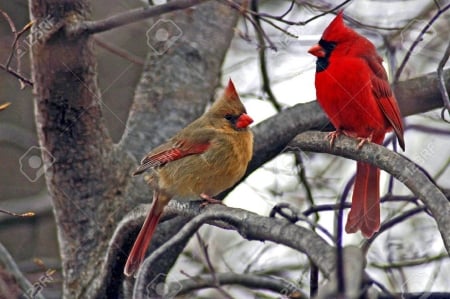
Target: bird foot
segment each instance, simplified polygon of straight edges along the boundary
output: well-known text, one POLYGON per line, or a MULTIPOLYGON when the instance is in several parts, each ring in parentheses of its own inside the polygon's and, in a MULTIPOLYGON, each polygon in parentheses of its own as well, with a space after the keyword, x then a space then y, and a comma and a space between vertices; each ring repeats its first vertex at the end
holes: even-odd
POLYGON ((336 130, 336 131, 328 133, 326 137, 326 139, 330 139, 330 147, 333 147, 334 145, 335 140, 342 132, 338 130, 336 130))
POLYGON ((202 202, 200 206, 203 207, 204 207, 210 204, 222 204, 223 206, 223 202, 219 200, 215 199, 212 197, 204 193, 203 192, 200 196, 204 201, 202 202))
POLYGON ((362 148, 362 146, 366 143, 368 143, 372 141, 373 134, 371 134, 367 137, 357 137, 357 141, 358 140, 360 141, 357 146, 357 148, 358 150, 362 148))

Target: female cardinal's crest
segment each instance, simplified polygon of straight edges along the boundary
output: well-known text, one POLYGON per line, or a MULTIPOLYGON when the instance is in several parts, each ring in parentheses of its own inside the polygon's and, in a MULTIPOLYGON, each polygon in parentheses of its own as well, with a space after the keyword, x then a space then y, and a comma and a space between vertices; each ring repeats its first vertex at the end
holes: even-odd
POLYGON ((228 82, 228 84, 225 90, 225 95, 226 99, 230 100, 234 100, 239 99, 238 95, 232 80, 231 81, 231 77, 228 82))

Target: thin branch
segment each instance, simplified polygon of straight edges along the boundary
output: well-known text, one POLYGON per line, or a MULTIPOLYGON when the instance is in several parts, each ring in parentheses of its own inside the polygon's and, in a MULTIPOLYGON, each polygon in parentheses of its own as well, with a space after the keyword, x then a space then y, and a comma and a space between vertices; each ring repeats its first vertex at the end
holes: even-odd
POLYGON ((11 104, 10 102, 6 102, 2 104, 0 104, 0 111, 2 111, 9 107, 11 104))
POLYGON ((32 82, 28 79, 24 78, 23 76, 19 74, 21 68, 20 59, 17 59, 17 65, 18 71, 13 71, 15 70, 10 69, 10 64, 13 57, 16 49, 17 43, 22 34, 29 30, 33 24, 32 20, 29 24, 28 22, 18 33, 14 23, 8 14, 4 11, 0 9, 0 14, 2 14, 7 21, 14 36, 9 55, 7 61, 5 65, 1 64, 0 63, 0 67, 17 78, 21 84, 21 88, 25 84, 32 86, 32 82))
POLYGON ((20 217, 31 217, 35 215, 35 213, 33 212, 27 212, 21 213, 17 213, 2 209, 0 209, 0 213, 3 213, 11 216, 20 217))
POLYGON ((327 236, 331 241, 336 242, 336 239, 323 227, 319 223, 313 222, 307 218, 294 207, 291 204, 283 202, 285 203, 280 203, 274 206, 270 212, 269 217, 275 217, 276 214, 278 214, 285 218, 289 221, 294 224, 299 221, 303 221, 310 225, 313 229, 317 229, 327 236), (287 214, 284 209, 290 210, 291 214, 287 214))
POLYGON ((441 93, 444 108, 442 109, 441 116, 442 120, 447 121, 445 122, 450 123, 450 119, 448 122, 445 118, 445 110, 450 116, 450 101, 448 91, 446 87, 444 75, 444 67, 446 64, 449 58, 450 54, 450 42, 449 42, 443 57, 440 62, 438 66, 437 73, 439 80, 439 89, 441 93))
POLYGON ((220 280, 218 278, 217 280, 217 275, 215 270, 210 259, 210 258, 207 245, 201 237, 199 233, 197 231, 196 235, 199 245, 204 256, 206 260, 208 268, 210 272, 213 283, 213 287, 221 293, 224 297, 229 299, 233 299, 231 295, 226 292, 221 286, 220 280))
POLYGON ((426 206, 431 212, 437 224, 446 248, 450 254, 450 217, 450 205, 448 200, 439 188, 435 185, 427 174, 419 167, 405 157, 391 151, 382 146, 371 143, 365 145, 360 149, 356 148, 358 143, 356 139, 343 136, 337 139, 337 142, 332 149, 326 139, 327 134, 318 132, 305 132, 297 136, 289 145, 292 148, 297 148, 305 150, 333 154, 375 165, 393 175, 410 189, 426 206))
MULTIPOLYGON (((258 40, 259 48, 258 55, 259 53, 259 61, 261 76, 263 84, 263 89, 267 95, 269 100, 276 110, 277 112, 281 111, 281 106, 277 100, 272 90, 269 77, 267 68, 266 53, 266 49, 264 37, 262 33, 263 29, 261 25, 260 19, 258 15, 253 15, 254 22, 261 30, 256 30, 258 40)), ((258 10, 258 0, 252 0, 252 8, 256 13, 258 10)))
POLYGON ((6 72, 9 73, 24 83, 30 86, 31 87, 33 86, 33 82, 29 79, 25 77, 21 74, 13 70, 6 67, 5 65, 1 64, 0 65, 0 69, 2 69, 6 72))
MULTIPOLYGON (((307 298, 307 295, 296 285, 286 280, 271 276, 267 276, 251 274, 225 273, 217 273, 217 279, 221 285, 238 285, 253 289, 262 289, 269 290, 287 297, 288 298, 307 298)), ((215 281, 210 275, 202 275, 198 277, 193 277, 193 279, 189 279, 177 281, 178 286, 173 286, 179 288, 177 295, 184 295, 190 292, 197 290, 214 287, 215 281)), ((169 285, 169 291, 171 288, 169 285)))
MULTIPOLYGON (((327 14, 332 13, 344 6, 353 0, 346 0, 341 3, 333 8, 329 10, 327 10, 320 14, 312 17, 304 21, 290 21, 283 18, 289 13, 292 8, 290 7, 287 12, 284 13, 280 16, 276 16, 265 13, 260 13, 256 11, 252 10, 246 10, 247 13, 256 16, 260 16, 261 20, 266 22, 270 24, 275 27, 274 23, 270 22, 269 19, 275 20, 284 23, 288 25, 305 25, 327 14)), ((241 5, 232 0, 223 0, 227 3, 232 7, 238 9, 241 5)), ((292 2, 291 5, 292 7, 292 2)))
MULTIPOLYGON (((26 294, 30 291, 34 289, 33 285, 28 281, 19 269, 17 265, 9 253, 4 246, 0 242, 0 263, 2 267, 12 274, 23 292, 26 294)), ((38 293, 32 298, 39 299, 45 299, 43 295, 38 293)))
POLYGON ((441 7, 443 8, 438 7, 438 10, 434 16, 427 23, 416 38, 409 49, 408 50, 399 67, 396 72, 394 79, 394 82, 397 82, 399 80, 400 76, 404 69, 408 61, 417 45, 422 41, 424 35, 435 21, 437 21, 440 16, 447 10, 450 8, 450 4, 445 5, 447 6, 441 7))
POLYGON ((84 34, 93 34, 107 31, 152 17, 179 10, 182 10, 199 4, 210 0, 175 0, 157 6, 153 6, 145 8, 139 8, 120 13, 102 20, 92 21, 88 21, 80 23, 68 30, 68 35, 77 36, 84 34))
POLYGON ((131 62, 138 65, 143 66, 145 63, 144 59, 143 59, 124 50, 112 44, 105 41, 98 37, 94 37, 94 40, 97 45, 114 54, 131 62))
MULTIPOLYGON (((34 23, 33 21, 30 21, 18 32, 16 34, 15 27, 13 32, 14 34, 14 39, 12 44, 11 47, 10 55, 9 56, 6 63, 6 68, 9 69, 10 64, 14 55, 16 49, 17 43, 22 35, 29 30, 34 23)), ((18 70, 20 70, 20 60, 19 58, 17 59, 18 63, 18 70)))
POLYGON ((410 267, 415 267, 420 265, 427 264, 432 262, 439 261, 446 259, 450 258, 449 257, 448 253, 444 252, 441 253, 433 256, 427 256, 415 259, 410 260, 406 260, 385 264, 374 262, 371 263, 370 266, 383 270, 399 268, 410 267))
POLYGON ((337 266, 336 268, 337 290, 338 294, 345 294, 346 290, 346 284, 344 256, 343 245, 342 247, 343 237, 343 213, 345 206, 345 201, 349 194, 350 190, 353 185, 353 180, 350 180, 346 185, 342 194, 339 200, 339 205, 338 214, 335 221, 335 225, 336 231, 335 229, 336 241, 336 262, 337 266))
POLYGON ((420 213, 426 210, 426 206, 419 206, 404 212, 397 216, 391 219, 384 221, 381 225, 379 231, 374 234, 370 239, 365 240, 362 246, 363 251, 367 253, 371 244, 375 241, 375 239, 379 236, 384 232, 396 225, 402 222, 416 214, 420 213))
MULTIPOLYGON (((308 181, 306 176, 306 172, 301 154, 299 151, 294 153, 295 160, 295 164, 298 170, 297 173, 299 179, 305 189, 307 199, 311 207, 316 205, 312 194, 311 187, 308 181)), ((310 292, 309 294, 311 298, 317 295, 319 285, 319 271, 316 265, 309 259, 310 267, 310 292)), ((318 223, 320 216, 318 212, 314 212, 314 223, 318 223)), ((313 225, 311 230, 315 231, 315 227, 313 225)))
POLYGON ((136 285, 146 286, 145 278, 152 265, 166 252, 172 247, 193 235, 202 225, 206 223, 217 226, 231 228, 235 230, 248 240, 259 240, 270 241, 282 244, 305 253, 309 256, 324 274, 327 278, 334 267, 334 249, 315 233, 305 228, 290 223, 285 220, 265 217, 244 210, 232 208, 220 205, 210 205, 199 211, 200 202, 191 202, 175 203, 173 199, 164 212, 175 212, 186 216, 188 214, 198 215, 189 222, 173 237, 167 242, 153 252, 143 263, 140 270, 137 275, 136 285))
MULTIPOLYGON (((317 205, 310 207, 302 212, 304 216, 308 216, 314 213, 316 213, 326 211, 334 211, 339 209, 340 205, 339 203, 337 204, 325 204, 317 205)), ((396 196, 389 194, 386 195, 380 198, 380 203, 387 202, 397 202, 395 201, 404 202, 409 202, 417 205, 417 197, 413 196, 396 196)), ((351 208, 351 203, 347 202, 345 202, 343 206, 346 209, 351 208)))
MULTIPOLYGON (((316 205, 314 198, 312 194, 312 189, 308 181, 304 164, 301 154, 302 153, 296 152, 294 154, 298 171, 298 176, 300 181, 304 187, 305 189, 306 194, 306 198, 310 206, 311 207, 315 207, 316 205)), ((318 212, 314 212, 314 219, 316 223, 320 220, 320 216, 318 212)), ((305 216, 307 215, 303 213, 305 216)))
MULTIPOLYGON (((337 204, 326 204, 318 205, 310 207, 304 211, 303 212, 304 215, 307 216, 311 215, 311 214, 320 212, 325 211, 332 211, 337 210, 339 209, 341 205, 339 203, 337 204)), ((351 208, 351 203, 347 202, 345 202, 343 206, 345 208, 351 208)))

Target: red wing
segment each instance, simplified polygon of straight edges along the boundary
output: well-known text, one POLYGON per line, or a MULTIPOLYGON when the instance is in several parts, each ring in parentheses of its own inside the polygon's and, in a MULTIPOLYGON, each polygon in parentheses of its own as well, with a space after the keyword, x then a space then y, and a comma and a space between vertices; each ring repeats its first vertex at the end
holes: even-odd
POLYGON ((132 175, 137 175, 145 171, 150 168, 161 166, 169 162, 177 160, 190 155, 196 154, 200 154, 206 151, 210 145, 210 143, 192 144, 185 141, 179 141, 172 145, 168 144, 163 145, 151 152, 141 161, 141 164, 132 175))
POLYGON ((373 72, 374 76, 372 76, 372 90, 375 97, 380 108, 392 127, 399 141, 400 146, 404 151, 405 147, 403 135, 403 126, 398 106, 388 81, 386 72, 382 65, 382 61, 380 57, 372 55, 364 57, 373 72))

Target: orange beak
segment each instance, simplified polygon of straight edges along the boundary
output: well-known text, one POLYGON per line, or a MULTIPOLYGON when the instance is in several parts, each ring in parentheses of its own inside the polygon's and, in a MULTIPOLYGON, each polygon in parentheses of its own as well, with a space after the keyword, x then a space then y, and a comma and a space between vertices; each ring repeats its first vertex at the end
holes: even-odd
POLYGON ((325 49, 324 51, 323 47, 318 44, 314 45, 308 50, 308 54, 309 53, 317 57, 322 58, 326 56, 325 49))
POLYGON ((253 119, 245 113, 244 113, 240 115, 236 122, 236 128, 240 129, 248 127, 253 121, 253 119))

